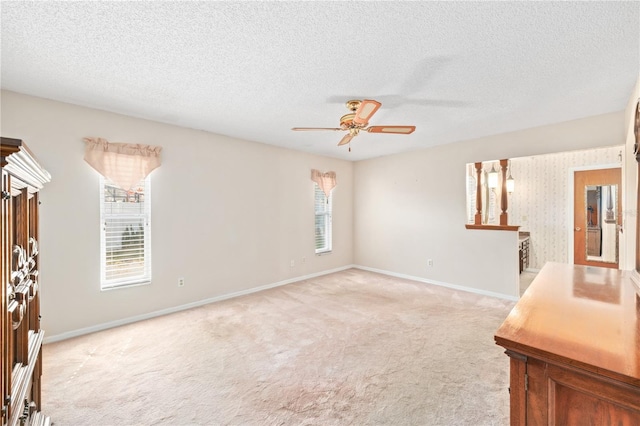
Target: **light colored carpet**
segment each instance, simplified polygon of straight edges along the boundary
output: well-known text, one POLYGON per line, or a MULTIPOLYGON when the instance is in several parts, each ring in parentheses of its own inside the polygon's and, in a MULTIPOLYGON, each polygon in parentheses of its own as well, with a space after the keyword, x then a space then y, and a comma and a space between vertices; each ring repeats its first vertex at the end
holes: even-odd
POLYGON ((493 335, 514 304, 512 302, 386 276, 356 269, 352 269, 209 305, 44 346, 43 410, 57 425, 505 425, 509 424, 508 358, 494 342, 493 335))
POLYGON ((522 296, 531 284, 539 272, 537 271, 524 270, 521 274, 520 272, 519 280, 520 288, 520 296, 522 296))

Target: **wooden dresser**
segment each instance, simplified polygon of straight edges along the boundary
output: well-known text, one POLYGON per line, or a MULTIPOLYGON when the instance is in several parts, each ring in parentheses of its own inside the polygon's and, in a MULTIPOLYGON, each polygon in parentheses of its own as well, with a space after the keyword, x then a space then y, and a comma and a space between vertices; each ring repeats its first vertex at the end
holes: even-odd
POLYGON ((495 338, 497 344, 504 347, 510 359, 510 391, 511 425, 640 425, 640 298, 636 286, 623 272, 614 269, 547 263, 496 333, 495 338))
POLYGON ((50 420, 40 412, 41 402, 41 388, 40 383, 42 360, 41 349, 44 333, 40 328, 40 305, 38 247, 39 231, 38 227, 39 191, 50 179, 49 173, 41 167, 35 157, 23 142, 17 139, 0 138, 0 162, 2 167, 1 210, 1 267, 0 304, 2 308, 0 319, 0 339, 2 359, 0 367, 1 425, 50 425, 50 420))

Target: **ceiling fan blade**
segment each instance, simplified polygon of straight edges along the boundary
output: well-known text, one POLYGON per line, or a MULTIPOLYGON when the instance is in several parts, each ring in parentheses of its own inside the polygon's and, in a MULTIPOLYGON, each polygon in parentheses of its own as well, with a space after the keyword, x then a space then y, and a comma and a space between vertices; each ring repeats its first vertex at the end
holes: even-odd
POLYGON ((381 103, 374 100, 363 100, 358 108, 355 113, 355 118, 354 116, 353 122, 363 126, 367 124, 369 120, 373 115, 380 107, 381 103))
POLYGON ((338 144, 338 146, 341 146, 349 143, 354 136, 350 134, 346 134, 338 144))
POLYGON ((382 133, 403 134, 409 134, 414 132, 416 128, 415 126, 372 126, 364 130, 371 133, 382 133))
POLYGON ((290 130, 297 131, 313 131, 330 130, 335 131, 342 130, 344 129, 338 128, 320 128, 302 127, 295 127, 290 130))

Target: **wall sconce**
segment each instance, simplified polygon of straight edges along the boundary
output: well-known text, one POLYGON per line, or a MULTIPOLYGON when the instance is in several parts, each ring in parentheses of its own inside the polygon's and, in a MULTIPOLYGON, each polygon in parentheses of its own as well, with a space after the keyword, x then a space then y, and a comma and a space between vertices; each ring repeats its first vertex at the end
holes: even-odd
POLYGON ((494 163, 491 170, 488 174, 488 187, 491 189, 496 189, 498 186, 499 175, 498 172, 495 168, 495 163, 494 163))
POLYGON ((512 176, 511 175, 511 171, 509 171, 509 175, 506 181, 506 185, 507 191, 509 194, 513 193, 515 188, 515 182, 512 176))

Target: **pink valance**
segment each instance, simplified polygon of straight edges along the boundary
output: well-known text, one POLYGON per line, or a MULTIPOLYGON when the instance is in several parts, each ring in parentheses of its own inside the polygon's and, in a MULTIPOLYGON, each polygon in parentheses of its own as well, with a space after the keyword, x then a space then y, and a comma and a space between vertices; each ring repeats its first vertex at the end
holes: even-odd
POLYGON ((160 166, 160 155, 162 147, 149 145, 118 143, 111 143, 101 138, 83 138, 86 145, 84 160, 101 174, 124 190, 129 190, 148 175, 151 171, 160 166))
POLYGON ((336 173, 333 171, 323 173, 315 169, 311 169, 311 180, 317 183, 320 188, 325 194, 328 198, 331 191, 336 185, 336 173))

